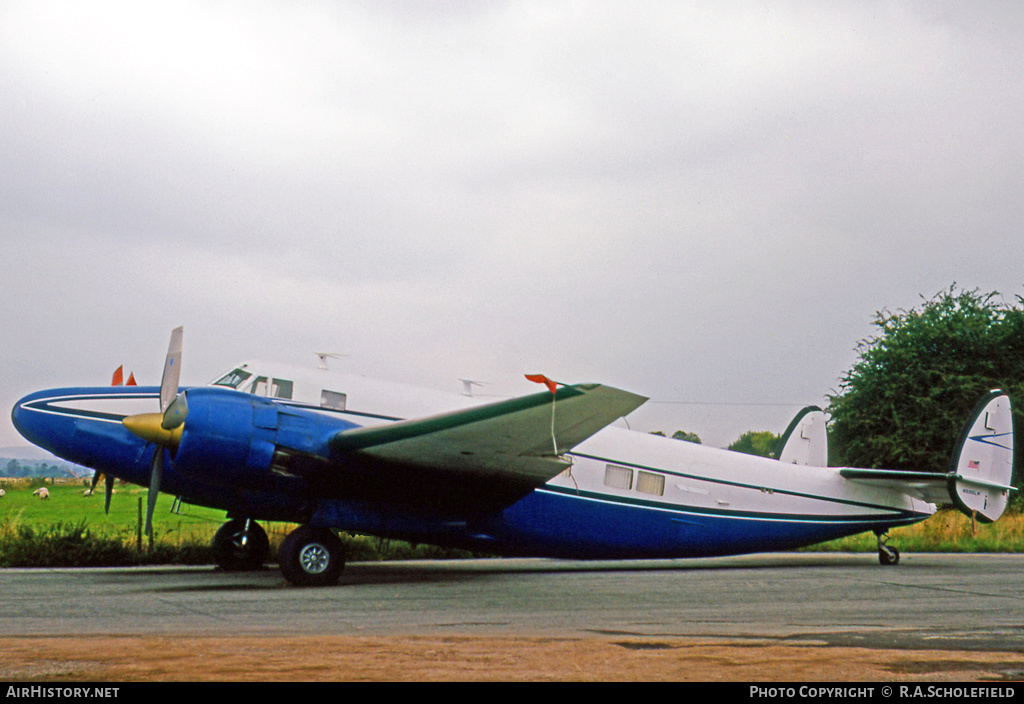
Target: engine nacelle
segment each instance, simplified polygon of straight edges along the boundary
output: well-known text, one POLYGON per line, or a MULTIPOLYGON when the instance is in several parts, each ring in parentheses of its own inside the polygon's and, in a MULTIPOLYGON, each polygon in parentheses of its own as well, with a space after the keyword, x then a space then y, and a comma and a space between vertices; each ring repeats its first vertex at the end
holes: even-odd
POLYGON ((190 389, 187 393, 188 413, 181 439, 173 460, 175 471, 205 483, 234 488, 256 488, 264 484, 271 473, 278 450, 326 457, 328 438, 338 431, 353 426, 348 422, 299 408, 282 407, 268 399, 231 390, 204 387, 190 389))

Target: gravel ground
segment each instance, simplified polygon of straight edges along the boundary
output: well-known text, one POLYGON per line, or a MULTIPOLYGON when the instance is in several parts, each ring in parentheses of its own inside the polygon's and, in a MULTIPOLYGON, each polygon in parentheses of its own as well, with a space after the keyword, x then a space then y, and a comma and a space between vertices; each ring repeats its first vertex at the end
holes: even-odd
POLYGON ((168 637, 127 635, 115 637, 36 637, 0 638, 0 679, 25 682, 256 681, 691 681, 772 682, 1020 681, 1024 676, 1024 652, 969 652, 926 650, 887 650, 711 640, 664 639, 656 642, 625 638, 459 637, 168 637))

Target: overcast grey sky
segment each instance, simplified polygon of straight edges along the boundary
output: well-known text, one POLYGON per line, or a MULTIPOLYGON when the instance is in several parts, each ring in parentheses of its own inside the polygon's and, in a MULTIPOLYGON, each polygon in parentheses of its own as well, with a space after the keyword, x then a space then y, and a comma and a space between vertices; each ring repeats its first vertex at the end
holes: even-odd
POLYGON ((460 376, 488 382, 485 393, 533 393, 521 374, 538 371, 564 382, 605 381, 653 398, 629 420, 641 431, 686 429, 722 446, 746 430, 782 431, 792 413, 836 390, 877 310, 909 307, 951 285, 1024 295, 1024 128, 1024 5, 1018 2, 624 2, 580 1, 78 2, 0 0, 0 335, 0 446, 24 443, 9 423, 9 408, 24 393, 53 386, 106 384, 121 363, 143 383, 157 384, 171 327, 185 325, 184 383, 205 383, 240 359, 260 357, 315 364, 314 350, 346 353, 336 368, 456 391, 460 376))

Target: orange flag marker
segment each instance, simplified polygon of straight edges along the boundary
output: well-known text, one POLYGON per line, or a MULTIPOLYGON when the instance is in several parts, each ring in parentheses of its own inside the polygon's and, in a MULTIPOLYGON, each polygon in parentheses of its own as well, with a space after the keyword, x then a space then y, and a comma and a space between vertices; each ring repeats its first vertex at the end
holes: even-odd
POLYGON ((558 383, 550 379, 543 375, 537 374, 528 374, 524 377, 533 382, 546 385, 549 390, 552 394, 556 393, 558 383))

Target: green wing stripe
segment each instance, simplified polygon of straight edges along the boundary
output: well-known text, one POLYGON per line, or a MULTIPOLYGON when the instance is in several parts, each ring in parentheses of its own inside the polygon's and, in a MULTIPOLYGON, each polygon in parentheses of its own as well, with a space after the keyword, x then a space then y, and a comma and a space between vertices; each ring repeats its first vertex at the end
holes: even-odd
MULTIPOLYGON (((423 419, 400 421, 382 426, 353 429, 341 432, 332 439, 331 448, 337 452, 350 452, 454 429, 459 427, 529 410, 541 406, 550 406, 553 397, 549 391, 423 419)), ((584 394, 583 387, 566 386, 558 389, 555 401, 562 401, 584 394)))

